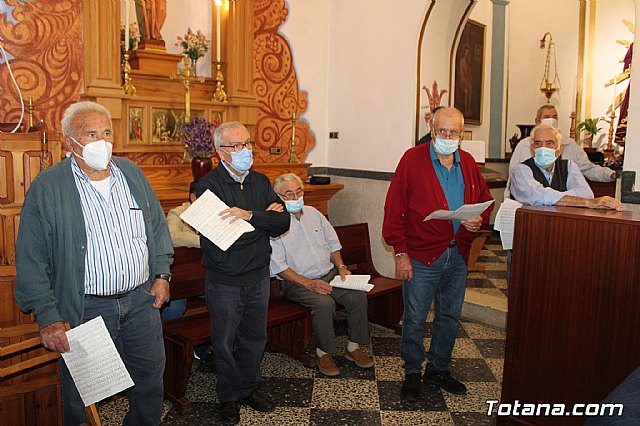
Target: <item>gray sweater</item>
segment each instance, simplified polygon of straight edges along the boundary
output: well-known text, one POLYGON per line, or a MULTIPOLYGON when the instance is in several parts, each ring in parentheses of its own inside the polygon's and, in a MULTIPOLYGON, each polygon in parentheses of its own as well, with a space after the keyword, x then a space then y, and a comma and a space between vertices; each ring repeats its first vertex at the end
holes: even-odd
MULTIPOLYGON (((84 274, 87 239, 80 197, 74 179, 69 158, 41 172, 32 183, 26 195, 20 218, 20 223, 16 247, 16 280, 14 294, 19 307, 25 312, 33 311, 40 328, 59 321, 68 321, 72 327, 82 324, 84 308, 84 274)), ((150 281, 159 273, 168 273, 173 259, 173 247, 162 208, 148 181, 140 169, 128 159, 113 156, 113 160, 123 173, 133 196, 143 212, 149 257, 150 281)))

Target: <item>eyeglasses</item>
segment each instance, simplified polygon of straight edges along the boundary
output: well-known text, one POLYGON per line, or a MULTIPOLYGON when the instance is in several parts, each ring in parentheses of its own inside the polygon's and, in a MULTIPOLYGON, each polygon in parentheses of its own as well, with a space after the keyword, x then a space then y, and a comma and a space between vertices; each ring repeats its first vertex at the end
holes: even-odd
POLYGON ((287 191, 280 195, 285 200, 293 200, 298 199, 304 195, 304 190, 300 188, 295 191, 287 191))
POLYGON ((239 152, 246 148, 252 150, 255 145, 255 141, 250 140, 243 143, 232 143, 229 145, 220 145, 220 147, 231 148, 235 152, 239 152))
POLYGON ((445 139, 456 139, 460 136, 460 132, 456 130, 438 129, 435 132, 438 137, 445 139))

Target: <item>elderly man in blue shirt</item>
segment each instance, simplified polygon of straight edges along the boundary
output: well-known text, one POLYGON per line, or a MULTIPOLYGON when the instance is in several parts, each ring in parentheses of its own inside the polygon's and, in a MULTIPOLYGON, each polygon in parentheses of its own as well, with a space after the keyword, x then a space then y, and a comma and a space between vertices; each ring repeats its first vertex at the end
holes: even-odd
POLYGON ((277 274, 284 281, 282 287, 287 298, 312 309, 312 326, 317 348, 316 352, 320 372, 327 376, 336 376, 341 373, 332 356, 336 349, 333 321, 335 317, 335 302, 343 305, 347 313, 348 329, 348 341, 344 357, 361 368, 372 368, 375 362, 359 348, 359 344, 369 344, 369 336, 366 292, 332 287, 329 283, 337 274, 344 280, 351 273, 344 264, 340 253, 341 245, 334 229, 322 213, 313 207, 304 205, 304 184, 297 175, 289 173, 278 177, 274 183, 274 190, 284 200, 287 211, 291 214, 291 222, 289 231, 281 236, 271 240, 272 252, 270 267, 272 276, 277 274))
POLYGON ((573 161, 567 160, 561 158, 564 146, 560 144, 561 137, 558 129, 550 125, 542 124, 534 128, 531 133, 531 157, 514 167, 511 176, 511 197, 524 204, 533 205, 553 205, 622 210, 622 204, 617 199, 607 196, 595 198, 581 171, 573 161))

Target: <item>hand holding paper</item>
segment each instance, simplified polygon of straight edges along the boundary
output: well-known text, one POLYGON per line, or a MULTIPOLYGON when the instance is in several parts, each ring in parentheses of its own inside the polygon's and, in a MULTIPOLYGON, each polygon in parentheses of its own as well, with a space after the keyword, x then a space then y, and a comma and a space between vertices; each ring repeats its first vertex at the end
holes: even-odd
POLYGON ((470 220, 480 215, 490 206, 494 203, 494 200, 490 200, 482 203, 472 204, 465 204, 463 205, 455 211, 439 210, 434 211, 424 218, 423 221, 427 221, 433 219, 437 219, 450 220, 454 219, 459 220, 470 220))
POLYGON ((339 275, 336 275, 329 284, 333 287, 349 289, 369 292, 375 286, 369 283, 371 275, 347 275, 344 282, 339 275))
POLYGON ((208 189, 186 210, 180 216, 182 219, 212 242, 218 246, 221 250, 226 251, 240 236, 246 232, 250 232, 255 229, 251 224, 244 220, 237 220, 238 215, 232 212, 242 210, 237 208, 230 208, 219 198, 208 189), (223 217, 219 216, 222 211, 229 211, 223 217), (234 219, 228 220, 233 215, 234 219))

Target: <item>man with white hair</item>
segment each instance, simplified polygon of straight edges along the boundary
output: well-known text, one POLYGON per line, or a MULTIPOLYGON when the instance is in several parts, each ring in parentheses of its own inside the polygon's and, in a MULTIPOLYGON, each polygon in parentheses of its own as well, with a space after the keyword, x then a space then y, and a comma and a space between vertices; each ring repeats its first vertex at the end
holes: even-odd
POLYGON ((252 170, 254 143, 244 125, 238 122, 225 122, 214 131, 214 142, 220 161, 217 167, 198 180, 194 194, 198 197, 208 188, 230 208, 220 213, 222 219, 231 223, 244 219, 254 227, 253 231, 244 233, 225 252, 201 234, 200 240, 205 270, 205 296, 211 320, 211 341, 214 352, 217 374, 216 392, 221 404, 220 412, 223 421, 228 424, 237 424, 240 420, 239 404, 248 405, 256 411, 269 412, 276 410, 274 403, 256 391, 261 378, 260 364, 267 339, 267 316, 270 288, 269 266, 271 249, 268 238, 279 236, 289 229, 289 215, 285 212, 281 201, 274 192, 267 176, 252 170))
POLYGON ((550 125, 542 124, 533 129, 531 135, 530 155, 529 159, 515 166, 511 176, 511 197, 524 204, 534 205, 552 205, 610 209, 621 210, 623 205, 614 198, 607 196, 595 198, 583 175, 578 167, 574 162, 562 158, 564 146, 560 144, 561 137, 558 129, 550 125))
MULTIPOLYGON (((109 110, 93 102, 77 102, 65 111, 61 124, 65 142, 69 151, 68 158, 40 173, 30 186, 23 205, 16 248, 16 273, 15 297, 22 311, 33 312, 40 328, 40 340, 45 348, 66 353, 70 348, 65 331, 65 321, 74 327, 101 316, 135 385, 127 391, 129 410, 124 420, 125 425, 159 425, 162 408, 165 356, 159 308, 169 299, 170 266, 172 262, 173 249, 162 207, 141 170, 128 159, 112 157, 113 130, 109 110)), ((87 422, 84 405, 64 362, 60 362, 63 425, 76 425, 87 422)))
MULTIPOLYGON (((608 168, 600 166, 591 162, 586 153, 573 139, 561 135, 560 142, 563 148, 562 155, 563 159, 572 161, 586 178, 592 181, 603 182, 609 182, 616 179, 616 172, 608 168)), ((531 135, 519 142, 512 153, 509 165, 509 180, 511 180, 511 176, 515 167, 519 164, 531 157, 530 149, 532 140, 531 135)), ((544 104, 538 109, 535 120, 536 125, 544 124, 559 129, 558 124, 558 115, 555 106, 548 104, 544 104)), ((510 184, 505 190, 505 198, 509 197, 510 184)))
POLYGON ((374 366, 374 360, 359 348, 359 344, 369 344, 369 337, 366 293, 361 291, 333 287, 328 283, 338 274, 343 281, 350 272, 343 262, 340 251, 341 247, 335 230, 323 214, 313 207, 303 205, 304 186, 302 181, 297 175, 289 173, 279 176, 274 183, 274 190, 282 198, 291 217, 289 232, 271 240, 272 252, 270 267, 272 275, 279 275, 283 280, 282 288, 287 298, 312 309, 312 324, 319 370, 325 376, 338 376, 340 372, 331 355, 336 352, 335 334, 333 324, 336 302, 344 306, 347 314, 348 328, 347 332, 348 336, 345 358, 361 368, 370 368, 374 366))

